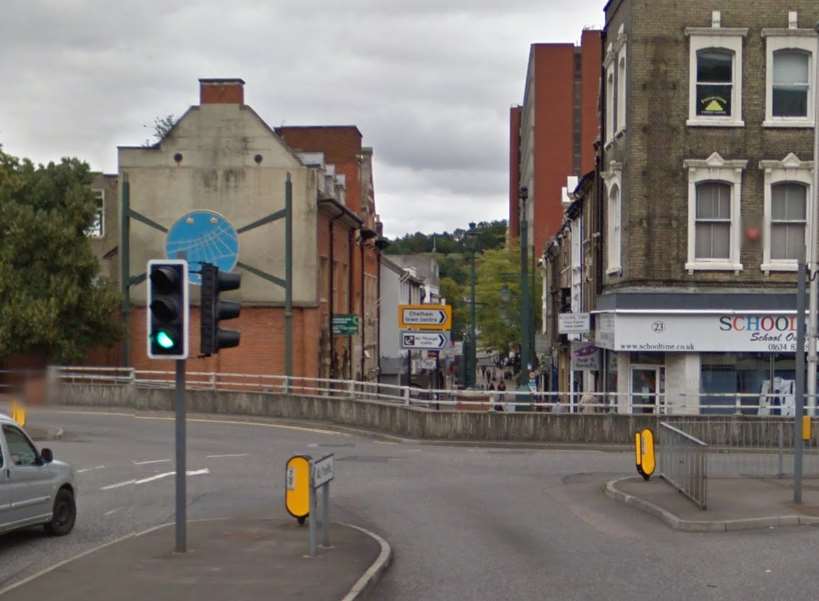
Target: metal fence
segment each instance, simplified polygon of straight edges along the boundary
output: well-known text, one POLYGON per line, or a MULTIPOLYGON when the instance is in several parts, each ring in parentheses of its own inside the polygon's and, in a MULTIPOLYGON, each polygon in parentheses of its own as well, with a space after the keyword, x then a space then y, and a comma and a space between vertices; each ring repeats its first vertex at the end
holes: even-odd
MULTIPOLYGON (((779 394, 652 393, 642 392, 638 394, 603 392, 550 392, 523 390, 492 391, 486 390, 427 389, 368 381, 260 374, 188 371, 187 386, 193 390, 224 390, 348 399, 352 398, 375 402, 393 403, 433 410, 452 410, 510 412, 533 411, 572 414, 614 414, 671 416, 694 415, 736 415, 762 417, 793 415, 793 399, 779 394)), ((41 372, 25 372, 25 379, 45 378, 54 383, 80 383, 115 386, 132 385, 140 387, 172 388, 175 381, 173 371, 147 370, 113 367, 53 366, 41 372)), ((0 384, 23 379, 20 372, 0 372, 0 384)), ((807 399, 806 415, 817 415, 815 399, 807 399)))
POLYGON ((708 446, 705 442, 665 422, 660 422, 659 447, 660 467, 661 477, 704 511, 707 507, 708 446))

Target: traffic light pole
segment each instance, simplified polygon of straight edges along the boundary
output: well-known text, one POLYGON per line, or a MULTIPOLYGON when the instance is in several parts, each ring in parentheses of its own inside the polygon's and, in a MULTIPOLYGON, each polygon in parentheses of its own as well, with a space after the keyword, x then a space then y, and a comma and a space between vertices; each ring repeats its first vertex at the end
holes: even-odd
POLYGON ((186 446, 186 401, 185 397, 186 383, 186 360, 176 360, 175 391, 175 434, 176 456, 176 502, 175 515, 176 553, 186 553, 186 446))
POLYGON ((520 349, 520 364, 519 385, 528 387, 529 375, 530 351, 530 312, 529 303, 530 299, 528 269, 529 265, 528 258, 528 226, 526 202, 529 192, 523 188, 520 192, 520 273, 521 328, 520 349))
POLYGON ((293 242, 292 187, 291 175, 287 173, 285 188, 285 276, 286 283, 285 294, 285 364, 286 386, 289 390, 290 380, 293 375, 293 309, 292 305, 293 295, 293 267, 292 246, 293 242))

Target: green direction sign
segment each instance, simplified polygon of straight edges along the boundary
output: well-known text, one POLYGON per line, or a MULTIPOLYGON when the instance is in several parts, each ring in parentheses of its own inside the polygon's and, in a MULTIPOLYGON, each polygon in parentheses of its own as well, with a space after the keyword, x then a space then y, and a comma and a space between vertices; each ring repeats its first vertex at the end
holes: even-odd
POLYGON ((359 319, 358 315, 352 314, 334 314, 332 320, 332 330, 334 335, 354 335, 358 334, 359 328, 359 319))

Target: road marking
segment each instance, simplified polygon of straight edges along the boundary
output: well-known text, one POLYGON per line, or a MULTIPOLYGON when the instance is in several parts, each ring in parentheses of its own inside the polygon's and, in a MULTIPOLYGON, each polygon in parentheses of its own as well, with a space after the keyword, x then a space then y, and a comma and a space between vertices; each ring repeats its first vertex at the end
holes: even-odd
MULTIPOLYGON (((109 485, 100 488, 102 491, 115 489, 130 485, 138 485, 147 483, 166 478, 175 475, 176 471, 172 471, 154 475, 146 478, 136 480, 134 479, 109 485)), ((190 470, 186 472, 187 476, 194 476, 210 474, 209 467, 197 470, 190 470)))
POLYGON ((96 470, 105 469, 106 466, 102 465, 93 467, 85 468, 84 468, 77 470, 77 473, 83 473, 96 470))
POLYGON ((232 458, 245 457, 250 455, 247 453, 236 453, 234 454, 225 454, 207 455, 206 458, 232 458))
POLYGON ((106 517, 113 515, 123 509, 122 507, 118 507, 118 508, 113 509, 105 512, 104 515, 106 517))
POLYGON ((373 440, 374 444, 385 445, 397 445, 400 443, 389 441, 373 440))
POLYGON ((131 461, 135 465, 145 465, 161 463, 166 463, 171 461, 171 459, 161 459, 159 460, 136 461, 131 461))
POLYGON ((306 446, 309 448, 315 448, 319 447, 319 443, 311 443, 306 446))

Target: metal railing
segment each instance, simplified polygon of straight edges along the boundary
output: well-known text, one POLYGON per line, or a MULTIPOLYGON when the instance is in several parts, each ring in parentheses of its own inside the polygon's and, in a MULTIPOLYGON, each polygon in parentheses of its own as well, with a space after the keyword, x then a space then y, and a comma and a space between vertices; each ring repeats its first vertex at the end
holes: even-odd
MULTIPOLYGON (((367 401, 400 404, 421 409, 504 412, 534 411, 567 414, 615 414, 669 416, 696 415, 722 416, 735 415, 751 416, 792 415, 792 401, 776 393, 655 393, 641 392, 637 394, 606 392, 549 392, 522 390, 491 391, 483 390, 426 389, 378 382, 279 375, 188 371, 188 389, 238 391, 343 399, 353 398, 367 401)), ((116 386, 131 385, 139 387, 170 388, 174 386, 174 371, 138 370, 133 368, 53 366, 40 373, 57 383, 91 384, 116 386)), ((815 399, 806 399, 806 415, 817 415, 815 399)))
POLYGON ((705 442, 688 434, 666 422, 661 422, 659 442, 660 470, 661 477, 701 509, 705 510, 707 506, 708 446, 705 442))

